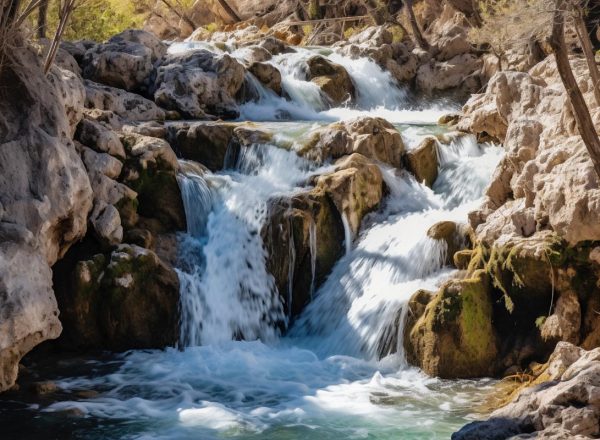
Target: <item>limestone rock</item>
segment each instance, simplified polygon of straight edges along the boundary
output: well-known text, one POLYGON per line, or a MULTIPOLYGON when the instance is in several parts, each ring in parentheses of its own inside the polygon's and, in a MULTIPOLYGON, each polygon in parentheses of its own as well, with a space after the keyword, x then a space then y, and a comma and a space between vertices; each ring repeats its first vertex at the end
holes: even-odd
POLYGON ((130 91, 140 90, 147 86, 146 81, 152 72, 155 59, 153 50, 142 44, 121 39, 116 39, 90 48, 86 53, 83 60, 83 74, 84 78, 100 83, 130 91))
POLYGON ((8 390, 16 381, 20 359, 35 346, 44 340, 58 338, 62 329, 58 316, 58 308, 52 289, 52 272, 44 256, 29 246, 9 241, 0 241, 0 391, 8 390), (28 275, 23 277, 23 269, 27 267, 28 275))
POLYGON ((468 228, 464 225, 458 224, 451 221, 443 221, 433 225, 427 232, 427 236, 432 239, 443 242, 446 249, 446 264, 451 265, 454 261, 454 255, 468 245, 470 241, 468 228))
POLYGON ((181 157, 198 162, 204 165, 212 171, 217 171, 223 169, 229 144, 233 136, 234 124, 206 122, 208 123, 197 123, 181 126, 174 125, 171 129, 169 135, 171 142, 179 153, 181 157))
POLYGON ((244 82, 245 69, 238 61, 228 55, 217 55, 205 50, 196 50, 183 54, 166 56, 157 68, 153 89, 154 99, 157 104, 169 110, 176 110, 186 117, 205 119, 207 113, 226 118, 236 118, 239 114, 235 97, 244 82))
POLYGON ((153 102, 139 95, 120 89, 103 85, 87 80, 85 82, 85 107, 92 108, 113 112, 124 120, 131 121, 159 121, 165 119, 165 111, 160 108, 153 102))
POLYGON ((248 70, 263 84, 268 88, 274 91, 276 94, 281 95, 282 91, 282 81, 281 74, 277 68, 271 64, 260 62, 254 62, 249 66, 248 70))
POLYGON ((473 93, 479 89, 481 84, 477 74, 481 68, 481 61, 475 56, 471 54, 462 54, 454 57, 446 61, 438 61, 432 60, 418 68, 416 80, 417 87, 421 90, 427 92, 432 92, 438 90, 446 90, 461 87, 466 91, 473 93))
POLYGON ((314 132, 310 141, 298 153, 312 160, 321 162, 329 158, 336 159, 348 154, 359 153, 370 159, 386 163, 395 167, 400 167, 405 148, 400 134, 393 125, 381 118, 362 117, 333 124, 314 132))
POLYGON ((354 237, 358 235, 361 223, 364 216, 378 206, 383 196, 383 181, 381 173, 377 166, 360 154, 356 153, 336 161, 334 173, 322 175, 317 178, 316 187, 324 190, 333 201, 339 212, 343 214, 347 220, 354 237))
POLYGON ((443 285, 432 301, 427 306, 412 328, 405 329, 410 335, 404 340, 408 360, 421 368, 428 374, 441 377, 461 378, 487 376, 493 373, 498 350, 495 331, 492 325, 492 307, 491 284, 485 273, 479 270, 469 278, 461 280, 452 280, 443 285))
POLYGON ((137 29, 127 29, 109 39, 109 43, 129 42, 143 45, 151 50, 152 56, 151 60, 154 62, 166 55, 167 51, 167 45, 160 40, 157 36, 149 32, 137 29))
POLYGON ((273 275, 286 315, 292 319, 299 315, 307 304, 312 300, 312 296, 330 273, 337 260, 343 255, 344 230, 340 213, 326 192, 321 188, 314 188, 286 197, 279 197, 270 201, 267 220, 261 233, 267 254, 267 270, 273 275), (314 259, 314 272, 312 265, 314 259))
MULTIPOLYGON (((524 390, 508 405, 493 412, 491 418, 487 421, 472 423, 451 437, 458 440, 476 438, 466 434, 476 431, 481 439, 498 438, 496 433, 509 422, 513 429, 512 435, 534 433, 513 438, 538 438, 557 439, 569 438, 575 439, 596 438, 600 433, 600 405, 598 397, 600 393, 599 383, 600 373, 600 349, 577 354, 578 349, 574 348, 568 360, 566 370, 552 381, 539 384, 524 390), (573 361, 573 356, 579 357, 573 361)), ((565 351, 565 346, 559 344, 556 350, 565 351)))
POLYGON ((110 246, 113 246, 121 243, 123 236, 123 229, 119 212, 113 205, 107 205, 94 216, 95 213, 92 214, 91 221, 98 238, 110 246))
POLYGON ((308 79, 319 86, 319 87, 331 101, 332 106, 337 106, 348 100, 352 100, 355 95, 355 87, 349 74, 343 66, 336 64, 321 56, 317 55, 312 57, 307 60, 308 70, 308 79))
POLYGON ((64 327, 64 335, 61 340, 72 349, 105 349, 118 351, 134 348, 162 348, 176 343, 178 332, 179 282, 176 273, 162 262, 154 252, 134 245, 121 245, 108 256, 98 254, 89 260, 77 262, 74 270, 69 270, 57 287, 57 297, 61 311, 61 317, 64 327))
POLYGON ((428 137, 415 149, 408 151, 406 155, 406 160, 407 168, 415 177, 418 182, 422 182, 431 187, 437 178, 439 165, 437 146, 437 140, 433 137, 428 137))
POLYGON ((82 120, 77 128, 76 139, 84 145, 102 153, 106 153, 117 158, 122 159, 126 157, 124 148, 117 134, 100 123, 91 120, 86 118, 82 120))

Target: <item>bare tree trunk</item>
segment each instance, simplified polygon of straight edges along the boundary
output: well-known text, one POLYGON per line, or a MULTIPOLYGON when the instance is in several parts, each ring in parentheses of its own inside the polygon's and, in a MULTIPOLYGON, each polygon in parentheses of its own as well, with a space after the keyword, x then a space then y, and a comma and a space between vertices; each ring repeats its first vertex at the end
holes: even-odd
POLYGON ((594 88, 594 92, 597 105, 600 105, 600 73, 596 63, 594 50, 588 33, 584 19, 584 12, 581 6, 578 2, 573 2, 574 14, 574 24, 587 62, 594 88))
POLYGON ((407 12, 412 31, 416 41, 420 48, 424 50, 429 50, 430 46, 426 39, 423 36, 419 27, 413 8, 413 0, 405 0, 405 5, 407 12))
POLYGON ((167 8, 177 15, 180 19, 184 21, 189 25, 190 25, 193 30, 197 29, 198 27, 190 17, 182 9, 181 11, 168 0, 161 0, 163 4, 167 6, 167 8))
POLYGON ((40 40, 46 38, 47 26, 47 16, 49 0, 43 0, 39 5, 38 10, 38 14, 37 35, 40 40))
POLYGON ((564 15, 567 5, 565 0, 556 0, 553 22, 552 33, 549 41, 555 55, 558 70, 574 112, 575 118, 579 131, 593 163, 596 173, 600 179, 600 140, 597 134, 588 109, 581 91, 578 86, 570 65, 564 35, 564 26, 565 20, 564 15))
POLYGON ((232 19, 236 22, 240 22, 242 20, 241 19, 238 15, 228 3, 227 0, 218 0, 218 1, 220 5, 232 19))

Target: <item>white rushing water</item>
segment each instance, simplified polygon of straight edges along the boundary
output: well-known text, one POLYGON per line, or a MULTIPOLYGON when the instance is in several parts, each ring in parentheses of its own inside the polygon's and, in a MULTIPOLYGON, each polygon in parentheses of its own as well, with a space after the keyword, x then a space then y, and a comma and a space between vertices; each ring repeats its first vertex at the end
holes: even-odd
MULTIPOLYGON (((311 303, 284 336, 280 335, 288 320, 265 263, 267 256, 260 233, 266 219, 269 199, 290 194, 308 185, 311 176, 324 171, 287 148, 318 124, 365 114, 383 116, 398 125, 409 148, 413 148, 423 136, 440 131, 433 124, 444 111, 436 108, 412 110, 405 92, 371 60, 350 60, 330 51, 319 52, 347 68, 358 90, 358 104, 330 109, 318 90, 301 76, 304 62, 317 48, 275 57, 271 62, 281 70, 288 99, 274 95, 251 77, 246 78, 258 98, 242 106, 242 118, 256 121, 299 120, 311 122, 264 122, 263 129, 273 132, 273 143, 243 147, 237 158, 230 156, 228 169, 213 174, 190 162, 182 162, 180 181, 189 231, 182 236, 179 275, 181 283, 181 349, 134 351, 120 355, 109 364, 90 360, 89 369, 95 372, 61 379, 57 384, 66 391, 95 389, 99 396, 55 403, 45 409, 50 413, 75 408, 97 422, 82 438, 204 439, 339 439, 343 438, 404 439, 445 439, 468 418, 489 381, 445 381, 428 377, 405 363, 401 343, 404 306, 412 293, 421 288, 435 289, 452 271, 444 265, 447 248, 425 236, 429 227, 441 220, 465 221, 467 213, 477 205, 503 150, 498 147, 478 145, 472 137, 462 137, 439 147, 440 174, 432 190, 422 185, 404 171, 381 167, 389 193, 379 210, 366 218, 357 238, 346 227, 346 252, 322 286, 315 288, 316 225, 311 225, 309 233, 312 272, 311 303)), ((192 42, 170 50, 193 50, 192 42)), ((292 246, 289 257, 296 257, 292 246)))

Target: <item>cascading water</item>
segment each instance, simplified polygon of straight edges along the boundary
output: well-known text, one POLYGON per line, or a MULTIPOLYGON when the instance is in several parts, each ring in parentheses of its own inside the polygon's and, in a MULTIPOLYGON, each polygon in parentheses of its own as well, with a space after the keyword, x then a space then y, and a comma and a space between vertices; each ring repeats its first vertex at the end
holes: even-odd
MULTIPOLYGON (((472 137, 464 136, 440 147, 441 170, 432 191, 403 171, 381 167, 389 194, 379 210, 366 218, 356 238, 347 226, 346 252, 323 285, 315 289, 317 243, 316 224, 309 225, 312 301, 285 336, 278 334, 286 315, 267 267, 261 235, 270 198, 291 194, 324 170, 299 157, 288 147, 317 124, 364 114, 382 116, 399 125, 408 148, 415 146, 423 136, 441 130, 432 124, 447 109, 406 110, 406 94, 395 87, 392 78, 370 60, 351 60, 332 52, 312 49, 274 58, 271 62, 281 70, 288 98, 278 97, 249 75, 246 79, 259 99, 242 106, 242 118, 260 121, 301 120, 313 123, 271 122, 262 126, 273 133, 273 143, 241 147, 239 154, 228 154, 228 169, 213 174, 194 163, 183 162, 179 180, 187 217, 188 233, 181 236, 178 270, 181 288, 181 349, 134 351, 113 358, 107 363, 91 360, 85 372, 56 379, 66 398, 43 409, 48 417, 61 410, 82 411, 93 423, 82 426, 76 438, 213 439, 221 438, 254 439, 312 438, 321 440, 347 438, 444 439, 468 417, 487 381, 444 381, 428 377, 405 364, 401 343, 406 300, 419 288, 434 289, 452 271, 444 266, 446 246, 425 236, 429 227, 439 220, 465 221, 467 212, 476 206, 502 153, 499 147, 478 145, 472 137), (301 76, 302 63, 317 52, 348 68, 358 91, 359 103, 353 108, 328 109, 319 91, 301 76), (99 395, 69 400, 70 391, 95 389, 99 395)), ((194 49, 193 43, 171 47, 171 51, 194 49)), ((291 260, 296 258, 294 246, 289 249, 291 260)), ((293 279, 293 264, 287 274, 293 279)))

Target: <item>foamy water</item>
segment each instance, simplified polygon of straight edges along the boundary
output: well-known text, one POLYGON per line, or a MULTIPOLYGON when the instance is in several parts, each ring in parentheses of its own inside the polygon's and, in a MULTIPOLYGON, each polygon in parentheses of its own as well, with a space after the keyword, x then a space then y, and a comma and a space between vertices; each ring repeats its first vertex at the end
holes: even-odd
MULTIPOLYGON (((351 60, 327 49, 305 49, 270 60, 282 73, 286 98, 275 95, 250 75, 246 79, 257 99, 241 106, 242 120, 264 121, 262 128, 273 133, 272 143, 243 147, 237 158, 230 154, 227 169, 214 173, 183 160, 180 182, 189 231, 181 236, 178 272, 181 284, 181 349, 134 351, 112 357, 110 362, 89 361, 81 373, 60 373, 56 383, 65 391, 60 402, 31 408, 44 410, 38 415, 50 427, 65 410, 78 410, 89 423, 72 423, 78 438, 198 439, 340 439, 344 438, 403 439, 444 439, 473 415, 483 391, 491 386, 489 381, 447 381, 431 378, 406 364, 401 343, 406 301, 420 288, 435 289, 453 270, 444 266, 447 248, 425 236, 429 227, 441 220, 465 221, 468 211, 477 206, 503 150, 495 146, 478 145, 473 137, 465 136, 438 147, 442 166, 433 190, 422 185, 404 171, 381 166, 389 193, 378 210, 368 216, 356 238, 346 226, 345 253, 322 286, 310 290, 314 300, 284 334, 289 318, 265 264, 267 257, 260 235, 270 198, 291 194, 309 185, 310 177, 327 170, 296 156, 293 149, 314 129, 329 122, 363 115, 382 116, 398 126, 409 149, 416 147, 424 136, 444 131, 434 125, 440 116, 453 108, 435 106, 415 108, 407 91, 369 59, 351 60), (317 52, 346 67, 357 89, 357 101, 332 109, 321 92, 303 77, 304 62, 317 52), (75 399, 72 393, 92 389, 99 395, 75 399)), ((184 43, 171 46, 172 53, 202 48, 224 53, 210 43, 184 43)), ((311 256, 316 254, 316 232, 310 227, 311 256)), ((244 50, 225 47, 234 57, 244 58, 244 50)), ((315 261, 310 265, 314 283, 315 261)))

